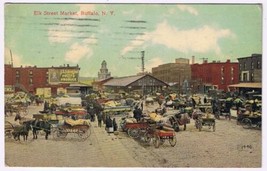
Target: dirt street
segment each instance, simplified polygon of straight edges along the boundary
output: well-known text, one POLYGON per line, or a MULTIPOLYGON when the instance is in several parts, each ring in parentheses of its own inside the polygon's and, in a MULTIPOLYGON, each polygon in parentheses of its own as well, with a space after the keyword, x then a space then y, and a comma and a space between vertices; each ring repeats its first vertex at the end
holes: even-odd
MULTIPOLYGON (((194 120, 191 119, 191 123, 187 126, 187 130, 176 133, 177 143, 175 147, 171 147, 169 143, 165 142, 162 146, 156 148, 151 144, 145 144, 140 141, 132 139, 125 132, 120 132, 119 135, 109 134, 105 132, 104 128, 98 128, 96 123, 92 123, 92 135, 85 141, 80 141, 78 136, 74 134, 68 134, 65 139, 56 142, 50 134, 48 141, 43 136, 39 136, 37 140, 32 140, 32 132, 27 142, 21 141, 19 142, 12 139, 5 138, 5 163, 7 167, 87 167, 166 167, 170 168, 177 167, 188 167, 192 168, 199 167, 208 167, 219 168, 223 167, 238 168, 242 167, 255 168, 261 167, 262 153, 262 131, 253 129, 244 129, 239 125, 237 125, 235 120, 228 121, 223 119, 221 120, 216 120, 216 131, 214 132, 207 127, 203 127, 203 129, 200 133, 194 126, 194 120)), ((36 113, 44 107, 29 106, 30 113, 36 113)), ((6 120, 14 123, 14 116, 6 117, 6 120)), ((29 113, 26 117, 32 117, 29 113)))

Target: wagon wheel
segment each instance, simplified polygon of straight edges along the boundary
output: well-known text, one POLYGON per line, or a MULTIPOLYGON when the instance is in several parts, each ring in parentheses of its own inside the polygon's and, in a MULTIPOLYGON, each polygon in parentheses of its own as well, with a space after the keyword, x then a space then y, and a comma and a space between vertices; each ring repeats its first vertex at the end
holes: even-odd
POLYGON ((64 131, 64 129, 56 128, 58 129, 53 130, 52 135, 53 133, 53 138, 57 139, 64 138, 67 136, 68 132, 64 131))
POLYGON ((12 134, 13 130, 9 129, 7 130, 5 130, 5 137, 12 138, 12 134))
POLYGON ((251 128, 252 124, 252 121, 248 118, 244 118, 241 122, 241 123, 243 127, 243 128, 247 129, 251 128))
POLYGON ((160 144, 160 137, 157 135, 154 139, 153 143, 154 143, 155 148, 159 148, 160 144))
POLYGON ((80 138, 84 140, 85 140, 89 137, 91 133, 90 129, 81 128, 80 130, 79 128, 77 133, 80 138))
POLYGON ((128 135, 133 138, 138 138, 140 134, 140 129, 138 128, 129 128, 127 131, 128 135))
POLYGON ((174 147, 176 144, 177 140, 175 135, 169 139, 169 142, 172 147, 174 147))
POLYGON ((146 143, 150 143, 152 141, 153 137, 153 135, 151 133, 147 132, 144 134, 144 140, 146 143))

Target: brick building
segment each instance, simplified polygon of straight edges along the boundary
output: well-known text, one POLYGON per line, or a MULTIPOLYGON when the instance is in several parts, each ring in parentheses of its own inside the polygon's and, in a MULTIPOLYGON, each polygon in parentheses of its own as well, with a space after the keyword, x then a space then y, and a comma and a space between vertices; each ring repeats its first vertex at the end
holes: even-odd
POLYGON ((253 54, 250 56, 246 57, 242 57, 238 58, 239 64, 239 69, 240 77, 239 75, 240 82, 261 82, 262 80, 262 55, 260 54, 253 54))
POLYGON ((171 85, 172 84, 176 84, 180 91, 184 82, 190 82, 191 78, 191 70, 189 62, 189 59, 183 58, 177 58, 176 60, 175 58, 175 63, 169 63, 160 65, 157 67, 152 68, 152 75, 157 78, 171 85))
POLYGON ((80 69, 78 65, 76 66, 71 66, 67 65, 56 67, 46 67, 28 66, 14 67, 10 64, 5 64, 5 72, 4 77, 5 81, 5 93, 11 93, 19 91, 24 91, 29 93, 36 94, 40 93, 40 91, 45 91, 49 94, 53 95, 58 94, 58 90, 59 91, 66 88, 72 83, 78 83, 79 73, 80 69))
POLYGON ((250 56, 246 57, 242 57, 238 58, 239 64, 239 79, 240 83, 238 84, 234 84, 229 86, 229 88, 232 88, 239 89, 240 93, 241 91, 245 93, 245 92, 254 91, 260 93, 261 93, 262 89, 262 54, 253 54, 250 56))
POLYGON ((236 84, 239 83, 239 68, 238 62, 230 62, 230 60, 225 61, 227 62, 214 61, 210 63, 206 60, 201 64, 193 64, 191 65, 192 79, 192 88, 194 92, 206 92, 210 89, 217 89, 221 90, 228 91, 228 86, 232 84, 236 84))

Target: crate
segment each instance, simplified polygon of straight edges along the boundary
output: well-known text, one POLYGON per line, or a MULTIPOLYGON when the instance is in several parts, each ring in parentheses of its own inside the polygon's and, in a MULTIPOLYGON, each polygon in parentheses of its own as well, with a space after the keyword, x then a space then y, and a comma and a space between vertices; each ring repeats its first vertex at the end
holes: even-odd
POLYGON ((175 132, 173 131, 169 131, 159 130, 155 132, 157 133, 156 134, 160 137, 171 137, 175 136, 175 132))
POLYGON ((42 114, 33 114, 33 118, 36 119, 44 119, 44 115, 42 114))

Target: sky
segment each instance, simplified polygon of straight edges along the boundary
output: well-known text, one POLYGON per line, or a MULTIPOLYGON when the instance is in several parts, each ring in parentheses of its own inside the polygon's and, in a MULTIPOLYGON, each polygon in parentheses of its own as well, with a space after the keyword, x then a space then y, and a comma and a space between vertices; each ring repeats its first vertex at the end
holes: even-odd
POLYGON ((141 71, 141 51, 144 51, 145 71, 151 72, 151 68, 166 63, 174 63, 176 58, 189 58, 195 55, 195 62, 202 63, 203 58, 208 58, 209 63, 214 60, 224 62, 228 59, 237 63, 237 58, 249 56, 254 53, 262 53, 262 6, 255 4, 177 4, 60 4, 4 4, 4 51, 4 62, 7 64, 11 63, 11 53, 14 66, 36 66, 41 67, 58 66, 66 64, 80 66, 80 77, 97 77, 102 61, 106 60, 108 69, 112 76, 124 76, 133 75, 141 71))

